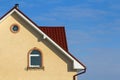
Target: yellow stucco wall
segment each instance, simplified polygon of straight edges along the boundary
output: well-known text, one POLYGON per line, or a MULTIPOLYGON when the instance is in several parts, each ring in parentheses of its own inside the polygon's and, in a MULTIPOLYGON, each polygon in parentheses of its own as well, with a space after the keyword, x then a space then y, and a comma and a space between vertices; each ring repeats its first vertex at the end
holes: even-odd
POLYGON ((38 32, 31 28, 31 26, 22 19, 16 14, 15 13, 13 14, 5 19, 5 20, 0 23, 0 80, 73 80, 73 75, 77 74, 76 73, 76 71, 69 70, 68 68, 72 69, 71 68, 71 64, 73 64, 69 62, 71 61, 65 56, 61 54, 63 53, 61 52, 57 49, 49 42, 46 40, 42 39, 41 35, 39 34, 38 33, 38 32), (30 49, 35 48, 33 47, 37 47, 42 52, 43 58, 43 62, 44 70, 42 69, 37 69, 27 70, 27 56, 30 49), (15 24, 19 25, 20 29, 21 30, 17 33, 12 33, 10 30, 10 26, 13 24, 15 24))

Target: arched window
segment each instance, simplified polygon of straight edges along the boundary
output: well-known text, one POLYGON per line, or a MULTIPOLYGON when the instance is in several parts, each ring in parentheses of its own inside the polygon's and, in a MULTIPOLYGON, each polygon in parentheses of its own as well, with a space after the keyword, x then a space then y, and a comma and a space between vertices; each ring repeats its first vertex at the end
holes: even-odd
POLYGON ((29 55, 29 67, 34 67, 32 68, 37 67, 41 67, 42 65, 42 57, 40 51, 36 49, 33 49, 29 55))

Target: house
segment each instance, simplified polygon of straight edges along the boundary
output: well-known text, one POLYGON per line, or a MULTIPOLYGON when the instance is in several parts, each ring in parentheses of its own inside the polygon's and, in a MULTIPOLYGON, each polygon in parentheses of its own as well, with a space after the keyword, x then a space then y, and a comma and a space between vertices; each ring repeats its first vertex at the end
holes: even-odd
POLYGON ((77 76, 85 72, 86 71, 86 67, 78 60, 72 55, 71 55, 69 51, 68 51, 66 38, 65 31, 64 27, 60 26, 53 27, 47 26, 39 26, 36 24, 30 19, 22 12, 18 9, 18 5, 16 5, 2 17, 0 19, 0 80, 77 80, 77 76))

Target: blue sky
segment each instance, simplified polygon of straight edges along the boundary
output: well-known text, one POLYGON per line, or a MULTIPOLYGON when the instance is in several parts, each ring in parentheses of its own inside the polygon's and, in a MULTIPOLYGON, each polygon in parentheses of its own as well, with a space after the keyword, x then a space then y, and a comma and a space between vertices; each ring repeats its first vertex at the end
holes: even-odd
POLYGON ((120 0, 0 0, 0 16, 1 16, 14 6, 15 2, 20 4, 20 10, 24 12, 24 13, 36 23, 39 25, 56 26, 65 26, 66 30, 69 48, 70 52, 82 62, 87 66, 87 72, 84 74, 79 76, 79 80, 116 80, 120 79, 120 52, 120 25, 120 0))

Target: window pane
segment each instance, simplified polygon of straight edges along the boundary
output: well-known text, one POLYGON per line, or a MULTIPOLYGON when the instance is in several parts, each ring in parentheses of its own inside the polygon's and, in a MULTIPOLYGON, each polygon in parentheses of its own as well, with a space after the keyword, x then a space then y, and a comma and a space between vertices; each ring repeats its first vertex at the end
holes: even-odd
POLYGON ((33 50, 31 54, 39 54, 40 56, 40 52, 37 50, 33 50))
POLYGON ((13 26, 13 29, 12 27, 13 31, 18 31, 18 26, 14 25, 16 26, 13 26))
POLYGON ((40 56, 31 56, 31 65, 39 65, 40 67, 40 56))

